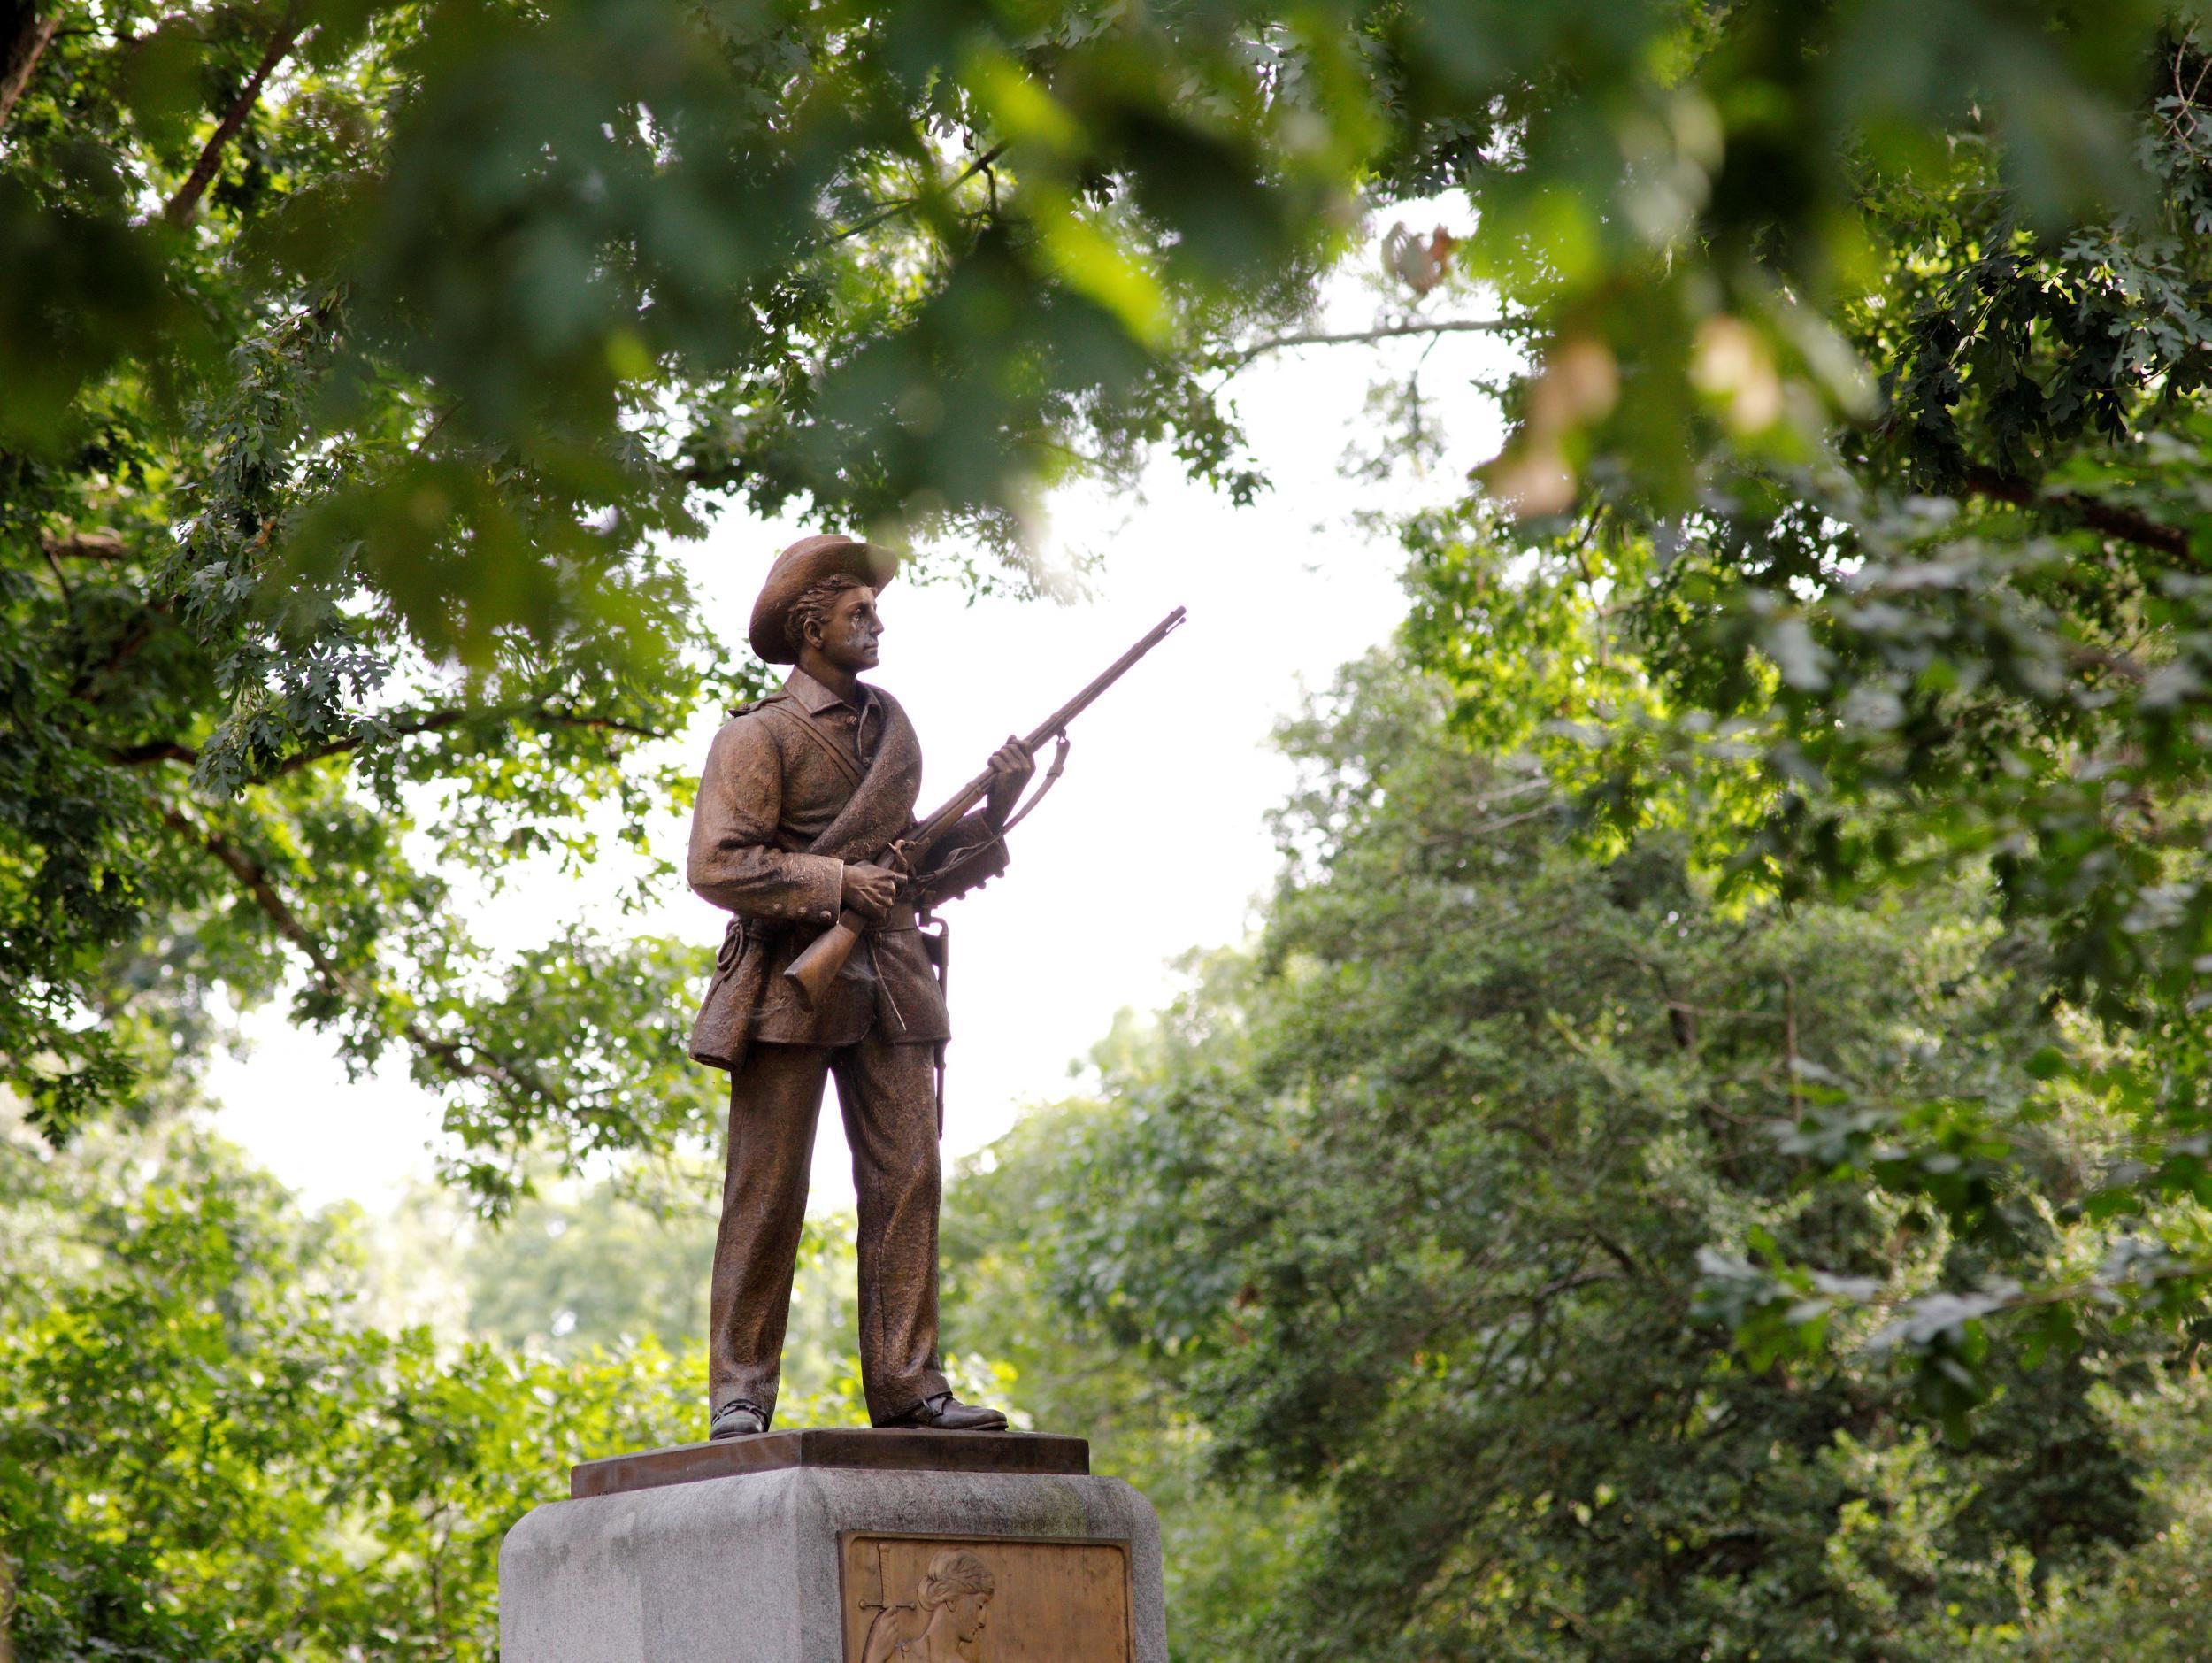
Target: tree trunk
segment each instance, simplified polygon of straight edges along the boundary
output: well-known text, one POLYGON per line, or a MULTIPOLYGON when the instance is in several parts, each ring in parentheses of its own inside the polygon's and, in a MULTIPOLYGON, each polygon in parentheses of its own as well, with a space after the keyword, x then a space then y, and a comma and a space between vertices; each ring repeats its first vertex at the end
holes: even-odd
POLYGON ((203 195, 217 176, 224 150, 252 111, 269 77, 289 53, 300 33, 303 21, 299 6, 296 4, 286 14, 271 38, 257 68, 211 135, 189 175, 166 204, 164 212, 170 223, 182 225, 192 217, 203 195))
POLYGON ((0 127, 4 127, 29 81, 42 55, 58 28, 58 16, 42 16, 31 0, 0 0, 0 127))

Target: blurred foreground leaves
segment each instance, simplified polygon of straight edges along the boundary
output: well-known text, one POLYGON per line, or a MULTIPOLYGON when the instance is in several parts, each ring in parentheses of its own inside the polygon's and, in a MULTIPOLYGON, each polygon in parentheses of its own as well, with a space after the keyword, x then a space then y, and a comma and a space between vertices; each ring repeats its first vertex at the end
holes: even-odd
MULTIPOLYGON (((1879 145, 1838 154, 1858 257, 1817 298, 1830 351, 1865 376, 1864 400, 1810 421, 1775 320, 1708 319, 1687 360, 1705 416, 1677 428, 1681 469, 1665 476, 1607 433, 1632 403, 1631 359, 1590 358, 1575 382, 1620 389, 1617 413, 1576 420, 1585 459, 1547 500, 1480 492, 1402 526, 1414 566, 1413 652, 1451 684, 1458 729, 1497 754, 1527 753, 1574 802, 1586 851, 1603 860, 1650 839, 1686 839, 1693 865, 1742 905, 1992 882, 2006 927, 2032 947, 2016 996, 2065 1025, 2072 1042, 2039 1051, 2039 1112, 2013 1123, 1976 1093, 1902 1094, 1847 1074, 1809 1074, 1792 1083, 1790 1148, 1849 1190, 1870 1180, 1902 1205, 1932 1205, 1995 1259, 1959 1263, 1882 1332, 1920 1361, 1925 1398, 1957 1428, 2019 1357, 2071 1351, 2104 1322, 2140 1322, 2193 1345, 2212 1282, 2212 1056, 2205 1043, 2212 962, 2212 794, 2208 377, 2212 377, 2212 204, 2205 42, 2180 12, 2126 61, 2133 108, 2122 141, 2106 134, 2098 202, 2060 208, 2045 142, 1978 104, 1909 166, 1879 145), (2038 1121, 2090 1105, 2112 1135, 2061 1177, 2047 1173, 2038 1121), (2062 1262, 2006 1268, 2022 1227, 2006 1191, 2085 1234, 2062 1262)), ((1732 1315, 1752 1362, 1833 1338, 1826 1313, 1863 1299, 1852 1266, 1775 1243, 1712 1269, 1708 1297, 1732 1315)), ((1521 386, 1525 452, 1570 361, 1563 341, 1521 386)))
MULTIPOLYGON (((1457 191, 1474 212, 1461 235, 1390 243, 1383 335, 1493 329, 1529 346, 1493 489, 1531 513, 1612 481, 1676 514, 1708 499, 1713 455, 1809 466, 1832 425, 1874 407, 1858 344, 1908 313, 1877 298, 1944 281, 1895 231, 1972 205, 1962 259, 2019 259, 2008 237, 2072 248, 2179 189, 2192 135, 2184 19, 2131 2, 2094 16, 1971 4, 1487 4, 865 6, 781 0, 220 4, 150 10, 131 0, 13 0, 0 14, 0 1064, 54 1135, 138 1094, 161 1033, 203 1032, 219 1002, 288 994, 362 1067, 395 1048, 451 1102, 458 1177, 497 1209, 538 1144, 566 1154, 664 1143, 703 1124, 695 1092, 655 1069, 661 1036, 596 1058, 583 1082, 545 1066, 567 1032, 524 1019, 558 958, 580 966, 561 1019, 611 1035, 687 974, 667 949, 559 942, 517 964, 470 938, 447 884, 538 852, 590 858, 590 824, 642 844, 652 812, 682 803, 684 768, 646 746, 759 674, 723 661, 664 550, 727 502, 920 541, 928 569, 966 585, 1034 586, 1023 543, 1042 490, 1079 472, 1125 479, 1156 448, 1242 501, 1267 485, 1236 423, 1236 370, 1301 341, 1370 337, 1315 327, 1321 286, 1379 208, 1457 191), (2146 104, 2173 142, 2144 166, 2146 104)), ((2159 353, 2187 359, 2185 215, 2175 256, 2113 280, 2174 320, 2159 353)), ((2062 420, 2110 421, 2093 387, 2062 420)))
POLYGON ((575 865, 618 839, 657 872, 651 840, 686 804, 690 763, 649 749, 703 707, 758 686, 759 666, 725 662, 665 550, 727 500, 899 536, 964 539, 935 568, 964 584, 1030 586, 1018 522, 1071 455, 1122 467, 1171 433, 1198 471, 1240 482, 1225 423, 1159 352, 1178 306, 1248 307, 1310 267, 1349 165, 1340 143, 1271 151, 1280 120, 1227 15, 1164 28, 1072 12, 891 13, 781 4, 302 4, 280 6, 12 5, 0 14, 0 1065, 51 1135, 161 1088, 142 1082, 172 1036, 283 991, 363 1069, 395 1048, 449 1102, 457 1177, 495 1210, 537 1147, 565 1159, 701 1139, 703 1089, 672 1026, 704 959, 657 944, 552 935, 541 951, 495 955, 470 933, 450 888, 537 857, 575 865))

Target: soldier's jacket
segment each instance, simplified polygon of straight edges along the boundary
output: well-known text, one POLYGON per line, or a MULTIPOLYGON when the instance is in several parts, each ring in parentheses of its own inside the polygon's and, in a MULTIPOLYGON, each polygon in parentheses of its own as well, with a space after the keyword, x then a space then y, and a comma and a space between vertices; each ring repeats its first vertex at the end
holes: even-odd
MULTIPOLYGON (((949 1037, 949 1013, 912 907, 903 905, 866 934, 830 993, 811 1013, 801 1006, 781 972, 838 915, 843 866, 872 858, 911 829, 921 760, 910 722, 889 695, 865 686, 858 710, 804 672, 794 669, 781 691, 741 711, 716 734, 703 775, 689 841, 688 881, 698 895, 734 913, 694 1033, 690 1053, 698 1060, 735 1070, 749 1042, 841 1045, 858 1042, 872 1028, 893 1042, 938 1043, 949 1037)), ((947 875, 924 890, 924 906, 965 892, 1006 869, 1005 844, 978 812, 938 846, 930 867, 947 875)))

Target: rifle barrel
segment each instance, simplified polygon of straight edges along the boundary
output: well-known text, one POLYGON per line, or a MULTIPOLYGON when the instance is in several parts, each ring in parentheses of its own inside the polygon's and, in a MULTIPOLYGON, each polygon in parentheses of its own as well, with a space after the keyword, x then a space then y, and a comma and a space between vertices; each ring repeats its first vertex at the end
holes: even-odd
POLYGON ((1097 677, 1025 738, 1025 744, 1033 751, 1056 736, 1101 695, 1185 620, 1186 608, 1179 606, 1097 677))
MULTIPOLYGON (((849 909, 789 963, 783 974, 804 1009, 814 1009, 869 925, 865 918, 849 909)), ((1185 609, 1179 606, 1028 736, 1026 743, 1032 751, 1059 734, 1101 694, 1185 620, 1185 609)), ((912 859, 906 868, 909 894, 921 860, 987 793, 992 778, 987 768, 920 825, 897 847, 912 859)))
MULTIPOLYGON (((1186 609, 1179 605, 1025 739, 1025 745, 1033 752, 1064 730, 1121 676, 1185 621, 1186 609)), ((972 781, 918 827, 909 843, 923 851, 951 829, 987 791, 991 776, 987 770, 972 781)))

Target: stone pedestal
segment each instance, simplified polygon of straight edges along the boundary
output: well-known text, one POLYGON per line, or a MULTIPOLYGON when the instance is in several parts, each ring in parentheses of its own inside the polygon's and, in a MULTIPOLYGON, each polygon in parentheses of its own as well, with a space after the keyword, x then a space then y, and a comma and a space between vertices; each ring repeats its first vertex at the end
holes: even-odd
POLYGON ((849 1430, 782 1433, 616 1458, 573 1469, 571 1500, 538 1507, 510 1531, 500 1554, 502 1663, 1167 1663, 1157 1520, 1142 1497, 1122 1482, 1089 1476, 1083 1440, 1032 1436, 849 1430))

